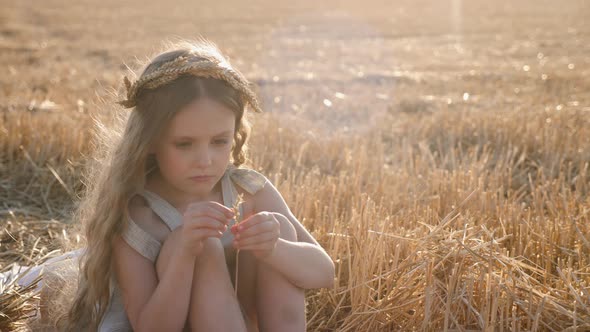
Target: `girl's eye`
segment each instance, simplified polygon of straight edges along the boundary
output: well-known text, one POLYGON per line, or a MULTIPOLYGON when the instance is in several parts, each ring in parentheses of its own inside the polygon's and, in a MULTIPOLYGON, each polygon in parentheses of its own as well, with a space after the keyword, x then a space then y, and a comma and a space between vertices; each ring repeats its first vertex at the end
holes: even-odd
MULTIPOLYGON (((179 148, 187 148, 191 146, 191 142, 178 142, 180 143, 175 143, 175 146, 179 148)), ((218 145, 224 145, 228 144, 229 141, 226 139, 219 139, 213 141, 213 144, 218 145)))
POLYGON ((175 143, 175 146, 180 148, 189 147, 191 143, 189 142, 182 142, 180 143, 175 143))

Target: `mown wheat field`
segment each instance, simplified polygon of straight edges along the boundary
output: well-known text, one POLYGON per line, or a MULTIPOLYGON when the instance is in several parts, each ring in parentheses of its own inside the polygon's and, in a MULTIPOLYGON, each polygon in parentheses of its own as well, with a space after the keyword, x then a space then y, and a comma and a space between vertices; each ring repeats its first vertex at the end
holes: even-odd
MULTIPOLYGON (((71 212, 84 186, 81 176, 86 162, 93 152, 93 116, 108 123, 114 113, 123 111, 113 105, 127 69, 158 49, 162 40, 203 36, 215 41, 238 69, 256 85, 265 113, 256 116, 250 144, 251 166, 263 172, 279 189, 292 210, 330 254, 336 264, 335 289, 307 290, 308 331, 586 331, 590 329, 590 22, 590 4, 585 1, 345 1, 303 1, 282 3, 265 0, 224 3, 219 1, 131 2, 103 0, 0 1, 0 227, 0 272, 13 266, 38 264, 81 242, 71 227, 71 212)), ((0 285, 0 329, 27 329, 24 318, 37 298, 31 292, 7 283, 0 285)))

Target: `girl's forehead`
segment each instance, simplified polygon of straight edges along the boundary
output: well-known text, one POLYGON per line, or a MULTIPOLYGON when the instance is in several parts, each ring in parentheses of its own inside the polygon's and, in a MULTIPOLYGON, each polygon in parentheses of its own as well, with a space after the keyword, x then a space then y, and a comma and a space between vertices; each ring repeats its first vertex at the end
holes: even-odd
POLYGON ((184 107, 176 113, 168 125, 167 132, 169 136, 180 136, 209 137, 217 135, 223 132, 229 131, 233 132, 235 125, 235 115, 233 111, 221 103, 205 98, 200 98, 184 107))

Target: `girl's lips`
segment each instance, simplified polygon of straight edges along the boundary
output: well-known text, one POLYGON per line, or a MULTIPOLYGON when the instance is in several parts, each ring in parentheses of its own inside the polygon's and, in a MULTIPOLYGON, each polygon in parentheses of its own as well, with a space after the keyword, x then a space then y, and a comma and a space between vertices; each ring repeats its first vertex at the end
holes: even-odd
POLYGON ((194 181, 200 182, 204 182, 209 180, 213 178, 212 176, 197 176, 189 178, 194 181))

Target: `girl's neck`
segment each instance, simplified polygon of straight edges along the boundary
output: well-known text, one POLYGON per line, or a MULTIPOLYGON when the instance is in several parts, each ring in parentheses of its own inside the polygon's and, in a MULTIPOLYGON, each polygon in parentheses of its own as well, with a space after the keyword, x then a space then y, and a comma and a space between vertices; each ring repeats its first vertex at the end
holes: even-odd
POLYGON ((223 204, 223 199, 221 193, 221 179, 219 180, 208 194, 200 195, 193 195, 178 191, 167 184, 157 170, 148 176, 145 187, 146 190, 153 192, 160 196, 178 210, 184 212, 186 208, 189 204, 201 201, 216 201, 223 204))

